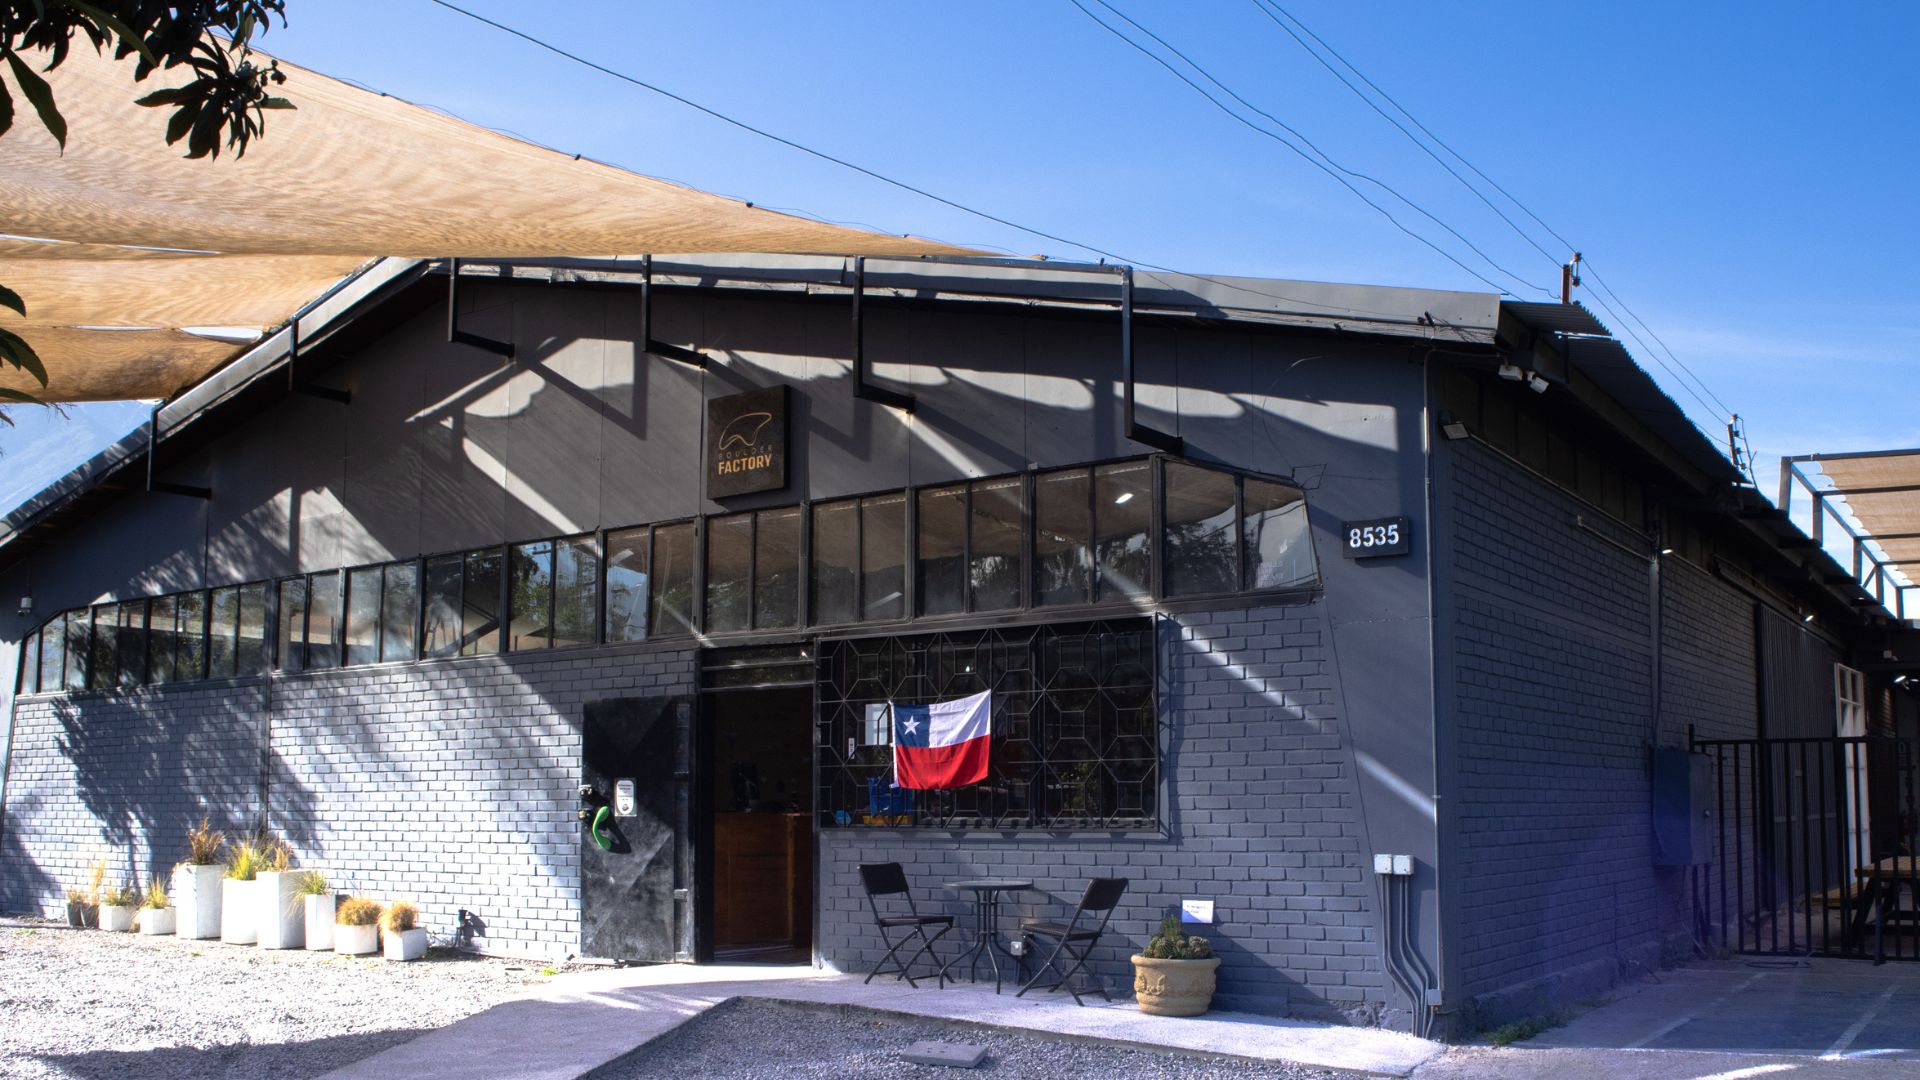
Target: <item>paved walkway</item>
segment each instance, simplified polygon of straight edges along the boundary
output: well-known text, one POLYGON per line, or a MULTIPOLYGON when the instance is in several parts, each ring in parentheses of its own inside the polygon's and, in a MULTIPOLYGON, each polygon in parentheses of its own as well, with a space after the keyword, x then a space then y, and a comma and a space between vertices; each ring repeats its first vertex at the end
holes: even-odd
POLYGON ((1017 998, 972 985, 912 988, 885 978, 863 986, 860 978, 801 967, 665 965, 561 975, 542 995, 508 1002, 332 1073, 325 1080, 386 1080, 398 1076, 431 1080, 508 1075, 545 1080, 571 1080, 638 1047, 726 999, 741 996, 866 1007, 927 1018, 974 1022, 1065 1037, 1300 1063, 1392 1076, 1406 1076, 1441 1050, 1440 1045, 1397 1033, 1228 1013, 1181 1019, 1147 1016, 1129 1002, 1078 1007, 1062 996, 1017 998))

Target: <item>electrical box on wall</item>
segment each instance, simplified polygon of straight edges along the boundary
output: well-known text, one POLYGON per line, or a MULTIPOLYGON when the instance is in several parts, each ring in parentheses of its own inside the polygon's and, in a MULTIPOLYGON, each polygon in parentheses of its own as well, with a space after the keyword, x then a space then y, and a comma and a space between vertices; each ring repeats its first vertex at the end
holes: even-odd
POLYGON ((1654 749, 1652 763, 1652 817, 1655 865, 1666 866, 1702 865, 1711 861, 1715 822, 1713 818, 1713 781, 1711 763, 1706 755, 1678 749, 1654 749))

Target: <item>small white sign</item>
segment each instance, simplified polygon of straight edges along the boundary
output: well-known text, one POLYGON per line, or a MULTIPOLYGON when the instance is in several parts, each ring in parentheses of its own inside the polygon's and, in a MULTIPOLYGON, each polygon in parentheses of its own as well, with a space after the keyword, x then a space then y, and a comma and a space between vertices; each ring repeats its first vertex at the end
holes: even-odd
POLYGON ((1190 923, 1212 924, 1214 920, 1214 901, 1189 899, 1181 901, 1182 922, 1190 923))
POLYGON ((864 710, 864 743, 869 746, 892 745, 892 719, 889 703, 868 703, 864 710))

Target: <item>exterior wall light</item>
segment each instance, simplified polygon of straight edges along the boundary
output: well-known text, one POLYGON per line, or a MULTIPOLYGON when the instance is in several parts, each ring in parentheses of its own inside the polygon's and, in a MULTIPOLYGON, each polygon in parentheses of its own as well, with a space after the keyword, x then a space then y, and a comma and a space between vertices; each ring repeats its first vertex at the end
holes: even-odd
POLYGON ((19 601, 18 611, 18 615, 23 618, 30 617, 33 610, 33 602, 31 596, 22 596, 19 601))
POLYGON ((1502 363, 1498 369, 1498 377, 1511 381, 1522 381, 1527 376, 1518 365, 1510 363, 1502 363))
POLYGON ((1464 440, 1470 436, 1469 430, 1465 424, 1456 420, 1441 424, 1441 431, 1448 440, 1464 440))
POLYGON ((1525 373, 1529 387, 1536 393, 1544 393, 1549 387, 1549 382, 1536 372, 1529 371, 1525 373))

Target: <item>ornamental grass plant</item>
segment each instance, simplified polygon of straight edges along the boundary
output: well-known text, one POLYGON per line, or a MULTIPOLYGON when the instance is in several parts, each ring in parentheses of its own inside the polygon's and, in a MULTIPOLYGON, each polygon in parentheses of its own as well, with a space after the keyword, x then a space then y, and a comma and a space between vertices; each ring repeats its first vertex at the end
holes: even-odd
POLYGON ((191 865, 214 865, 218 860, 221 849, 226 843, 225 834, 211 828, 209 818, 204 816, 198 826, 190 829, 187 834, 188 846, 188 854, 187 863, 191 865))
POLYGON ((382 929, 388 933, 398 933, 416 929, 419 921, 419 911, 416 905, 403 901, 392 903, 387 907, 381 919, 382 929))
POLYGON ((331 886, 324 873, 317 870, 307 870, 300 875, 297 884, 299 894, 307 896, 325 896, 331 892, 331 886))
POLYGON ((167 887, 159 881, 152 881, 146 891, 143 901, 143 906, 150 909, 159 910, 166 909, 171 905, 167 887))
POLYGON ((336 921, 339 925, 350 926, 367 926, 379 924, 382 916, 382 906, 371 899, 356 896, 348 899, 340 904, 336 913, 336 921))

